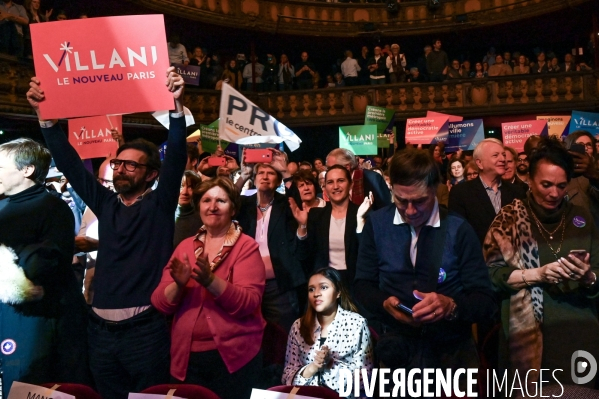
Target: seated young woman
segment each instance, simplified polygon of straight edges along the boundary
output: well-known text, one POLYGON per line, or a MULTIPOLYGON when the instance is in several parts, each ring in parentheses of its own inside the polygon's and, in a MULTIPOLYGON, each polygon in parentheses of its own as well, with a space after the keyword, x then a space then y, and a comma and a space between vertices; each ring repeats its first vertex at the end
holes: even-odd
POLYGON ((340 370, 345 369, 351 372, 356 369, 367 369, 369 375, 373 366, 373 351, 367 321, 357 313, 356 307, 352 302, 337 270, 327 266, 313 273, 308 282, 308 308, 305 314, 293 324, 288 339, 284 372, 282 382, 288 385, 321 385, 339 392, 342 387, 338 386, 340 370))

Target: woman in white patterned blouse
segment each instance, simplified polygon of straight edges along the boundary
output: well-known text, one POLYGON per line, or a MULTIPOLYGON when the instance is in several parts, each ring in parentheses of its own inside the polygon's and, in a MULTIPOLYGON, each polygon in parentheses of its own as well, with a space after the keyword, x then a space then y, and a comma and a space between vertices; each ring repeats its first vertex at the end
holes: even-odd
POLYGON ((308 284, 309 305, 305 314, 293 324, 288 338, 285 367, 282 382, 288 385, 322 385, 339 392, 339 371, 343 369, 352 371, 356 369, 367 369, 369 376, 373 366, 373 354, 369 331, 366 320, 358 314, 355 306, 352 302, 337 270, 329 267, 317 270, 311 277, 308 284))

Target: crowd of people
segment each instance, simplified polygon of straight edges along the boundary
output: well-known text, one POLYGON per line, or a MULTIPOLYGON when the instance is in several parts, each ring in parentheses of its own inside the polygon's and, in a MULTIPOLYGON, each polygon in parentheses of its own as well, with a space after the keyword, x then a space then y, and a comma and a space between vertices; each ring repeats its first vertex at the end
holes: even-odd
MULTIPOLYGON (((421 54, 404 54, 397 43, 369 47, 364 45, 355 53, 348 49, 331 66, 310 57, 308 51, 276 54, 272 52, 263 55, 253 54, 247 55, 242 50, 233 57, 229 55, 233 49, 224 52, 219 49, 211 51, 205 46, 199 45, 186 48, 177 33, 168 36, 168 51, 171 64, 195 65, 200 68, 199 88, 219 90, 225 82, 240 90, 264 92, 313 89, 318 88, 412 82, 440 82, 452 79, 471 79, 510 75, 537 74, 591 70, 592 66, 591 59, 571 54, 559 54, 537 48, 529 52, 511 51, 496 52, 492 46, 483 57, 471 60, 462 55, 450 57, 442 48, 442 40, 436 40, 430 45, 425 46, 421 54)), ((7 16, 0 20, 0 52, 23 57, 31 57, 31 37, 29 28, 30 24, 69 19, 66 12, 41 7, 41 0, 27 0, 23 6, 11 0, 0 2, 0 13, 7 16)), ((591 39, 587 53, 591 58, 595 51, 591 39)), ((87 14, 80 14, 77 18, 87 18, 87 14)))
MULTIPOLYGON (((223 398, 246 398, 261 379, 266 323, 288 333, 285 364, 278 377, 284 385, 322 385, 338 392, 340 371, 363 369, 368 376, 373 367, 453 370, 479 367, 479 352, 499 322, 496 344, 486 350, 496 355, 496 369, 524 375, 528 370, 561 369, 549 383, 571 384, 571 354, 580 349, 599 357, 597 308, 599 261, 599 177, 596 139, 585 130, 570 134, 564 142, 532 135, 520 153, 493 139, 482 140, 473 152, 445 153, 442 142, 425 150, 409 146, 384 159, 378 155, 367 161, 340 147, 313 161, 289 162, 285 152, 272 148, 272 162, 252 164, 221 154, 202 153, 196 144, 187 143, 183 114, 184 82, 170 67, 165 88, 171 92, 176 106, 170 115, 168 151, 162 163, 155 145, 143 139, 127 141, 122 132, 112 131, 120 146, 115 156, 105 160, 95 175, 87 171, 56 121, 39 120, 47 148, 25 137, 0 145, 0 311, 3 383, 8 390, 13 382, 76 382, 94 386, 104 398, 118 399, 165 382, 205 385, 223 398), (224 166, 210 166, 208 159, 223 156, 224 166), (52 158, 57 167, 48 175, 52 158)), ((27 98, 37 114, 44 96, 39 79, 32 78, 27 98)), ((535 384, 544 377, 535 373, 526 384, 535 384)), ((585 385, 595 388, 595 378, 585 385)))
POLYGON ((239 90, 266 92, 311 89, 410 82, 414 83, 431 82, 440 82, 453 79, 472 79, 511 75, 540 74, 592 70, 584 59, 571 54, 559 56, 554 53, 537 49, 529 56, 520 52, 496 54, 494 48, 490 48, 486 55, 474 63, 466 59, 450 58, 442 48, 442 40, 437 40, 431 45, 425 46, 422 55, 409 59, 397 43, 373 47, 372 55, 368 46, 363 46, 356 58, 350 49, 331 66, 325 76, 321 76, 322 65, 317 66, 305 50, 299 54, 299 62, 294 64, 290 61, 293 57, 286 53, 281 54, 278 62, 276 54, 268 53, 263 60, 255 54, 246 59, 246 54, 240 53, 223 64, 216 53, 210 57, 206 48, 196 47, 189 53, 180 42, 176 34, 169 38, 169 52, 171 64, 198 65, 201 69, 200 76, 205 76, 200 82, 200 88, 220 90, 224 81, 239 90))

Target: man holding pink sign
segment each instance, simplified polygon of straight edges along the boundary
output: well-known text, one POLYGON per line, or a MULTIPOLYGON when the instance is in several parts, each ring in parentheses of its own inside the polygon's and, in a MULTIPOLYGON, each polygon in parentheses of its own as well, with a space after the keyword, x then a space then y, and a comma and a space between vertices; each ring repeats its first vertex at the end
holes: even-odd
POLYGON ((55 121, 46 121, 41 117, 40 106, 47 98, 39 79, 33 77, 26 97, 38 115, 44 137, 57 165, 67 178, 75 190, 98 218, 99 244, 94 283, 95 290, 88 329, 90 365, 98 390, 104 398, 125 399, 130 391, 139 392, 151 386, 168 382, 170 339, 166 321, 151 305, 151 294, 160 281, 162 269, 169 259, 173 249, 174 215, 177 205, 181 177, 186 163, 186 133, 183 106, 184 81, 171 67, 167 71, 166 85, 174 100, 175 111, 170 114, 168 152, 162 166, 156 145, 142 139, 130 141, 118 148, 115 158, 109 162, 114 171, 113 180, 116 193, 103 186, 82 164, 79 156, 55 121), (161 180, 157 190, 151 189, 160 173, 161 180))

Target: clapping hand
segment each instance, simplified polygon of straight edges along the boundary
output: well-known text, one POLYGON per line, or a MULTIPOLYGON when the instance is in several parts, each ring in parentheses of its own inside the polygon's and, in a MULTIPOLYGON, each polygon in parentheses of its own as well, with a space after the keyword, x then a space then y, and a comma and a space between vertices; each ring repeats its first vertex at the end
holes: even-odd
POLYGON ((191 266, 187 254, 183 254, 183 262, 175 257, 170 260, 168 266, 171 276, 179 288, 185 287, 189 280, 191 276, 191 266))
POLYGON ((191 277, 195 280, 200 284, 205 287, 209 286, 211 284, 215 277, 211 269, 207 257, 201 257, 197 259, 196 264, 197 267, 194 267, 191 272, 191 277))
POLYGON ((367 196, 364 199, 363 203, 359 206, 357 214, 357 227, 356 232, 361 233, 365 224, 365 220, 364 217, 374 202, 374 200, 372 192, 369 192, 367 196))

